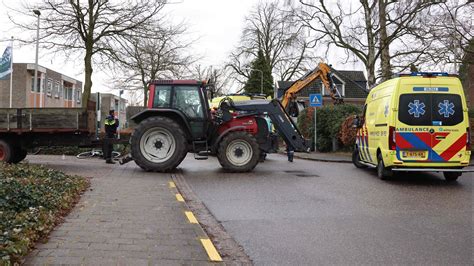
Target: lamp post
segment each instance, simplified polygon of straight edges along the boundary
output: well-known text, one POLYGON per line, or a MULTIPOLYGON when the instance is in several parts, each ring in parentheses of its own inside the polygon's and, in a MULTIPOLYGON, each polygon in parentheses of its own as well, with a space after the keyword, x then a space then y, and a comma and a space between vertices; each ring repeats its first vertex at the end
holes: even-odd
MULTIPOLYGON (((121 107, 122 95, 124 92, 124 91, 122 88, 120 91, 119 89, 119 94, 118 111, 118 120, 120 124, 119 125, 123 122, 121 121, 120 120, 120 116, 122 105, 121 107)), ((120 139, 120 128, 118 129, 117 138, 120 139)))
POLYGON ((250 68, 241 68, 244 69, 252 70, 260 72, 261 76, 261 94, 263 94, 263 71, 258 69, 250 68))
MULTIPOLYGON (((39 35, 40 19, 40 15, 41 15, 40 11, 35 9, 33 12, 36 16, 37 14, 37 30, 36 49, 35 65, 34 82, 34 107, 36 107, 36 94, 38 86, 38 81, 37 83, 38 75, 38 61, 39 41, 39 35)), ((41 89, 40 92, 40 107, 42 107, 42 98, 41 89)))

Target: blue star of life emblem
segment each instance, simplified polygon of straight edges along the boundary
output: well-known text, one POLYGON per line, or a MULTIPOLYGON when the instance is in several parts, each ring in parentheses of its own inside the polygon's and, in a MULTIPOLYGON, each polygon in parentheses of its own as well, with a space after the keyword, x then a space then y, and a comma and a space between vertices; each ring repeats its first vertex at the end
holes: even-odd
POLYGON ((455 105, 447 100, 443 100, 445 101, 439 103, 438 106, 439 108, 438 113, 446 118, 449 118, 449 116, 454 114, 455 113, 454 109, 455 105))
POLYGON ((414 102, 410 102, 408 105, 409 108, 408 113, 416 118, 418 118, 423 115, 425 114, 425 112, 424 108, 426 107, 424 103, 419 101, 420 100, 414 100, 414 102))
POLYGON ((389 112, 389 106, 387 103, 385 106, 384 112, 384 116, 387 117, 389 112))

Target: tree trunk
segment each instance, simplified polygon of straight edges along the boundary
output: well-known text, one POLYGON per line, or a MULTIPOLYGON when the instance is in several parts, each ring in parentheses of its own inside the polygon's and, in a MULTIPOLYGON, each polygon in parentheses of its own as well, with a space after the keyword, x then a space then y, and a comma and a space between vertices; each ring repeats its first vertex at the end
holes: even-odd
POLYGON ((390 60, 389 45, 389 41, 387 35, 387 29, 386 24, 387 20, 386 13, 386 4, 385 0, 379 0, 379 12, 380 34, 380 38, 381 60, 381 81, 385 81, 391 79, 392 75, 390 60))
POLYGON ((92 78, 91 80, 93 70, 92 65, 92 47, 87 47, 86 49, 86 53, 84 58, 85 68, 85 78, 84 91, 82 95, 82 106, 83 108, 87 108, 89 99, 90 99, 92 84, 92 78))
POLYGON ((367 39, 367 51, 366 60, 365 64, 367 73, 368 87, 370 88, 374 86, 376 82, 375 69, 375 63, 376 59, 375 54, 376 54, 375 49, 375 35, 373 31, 373 27, 371 19, 373 10, 371 8, 368 1, 361 1, 364 8, 365 23, 367 39))
POLYGON ((143 106, 146 107, 147 107, 148 99, 148 86, 146 85, 145 84, 143 88, 144 94, 144 99, 143 106))

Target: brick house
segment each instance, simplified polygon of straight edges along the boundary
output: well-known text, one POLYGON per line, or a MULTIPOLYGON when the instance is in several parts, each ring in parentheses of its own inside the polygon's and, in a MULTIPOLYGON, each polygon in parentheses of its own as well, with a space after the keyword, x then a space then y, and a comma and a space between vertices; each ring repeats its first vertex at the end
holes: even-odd
MULTIPOLYGON (((80 107, 82 94, 82 82, 50 69, 38 65, 38 85, 36 91, 34 89, 34 82, 35 64, 25 63, 13 63, 12 102, 12 107, 17 108, 25 108, 40 107, 40 94, 41 88, 43 95, 43 107, 80 107)), ((10 100, 10 74, 0 81, 0 108, 8 108, 10 100)))
MULTIPOLYGON (((366 79, 364 73, 360 71, 337 70, 333 69, 331 70, 334 75, 334 81, 339 91, 344 98, 344 103, 364 104, 367 96, 369 92, 366 79)), ((328 93, 324 90, 321 93, 321 88, 323 87, 321 80, 316 80, 311 83, 301 90, 297 95, 299 100, 309 101, 309 94, 319 93, 323 94, 323 104, 332 104, 332 101, 328 93)), ((293 81, 278 81, 276 84, 278 95, 278 99, 282 97, 287 89, 293 84, 293 81)))

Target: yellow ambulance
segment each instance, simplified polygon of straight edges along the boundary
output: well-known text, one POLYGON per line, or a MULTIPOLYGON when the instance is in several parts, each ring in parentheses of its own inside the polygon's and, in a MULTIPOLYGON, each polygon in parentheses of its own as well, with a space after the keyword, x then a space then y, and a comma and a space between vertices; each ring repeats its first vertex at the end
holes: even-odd
POLYGON ((383 179, 391 177, 394 171, 410 171, 443 172, 446 181, 455 181, 462 173, 469 170, 463 168, 469 165, 470 157, 470 138, 468 112, 466 101, 460 80, 455 76, 444 73, 418 73, 401 74, 396 78, 383 82, 370 91, 364 107, 362 117, 356 119, 357 132, 356 145, 352 158, 354 165, 359 168, 372 167, 377 169, 377 175, 383 179))

